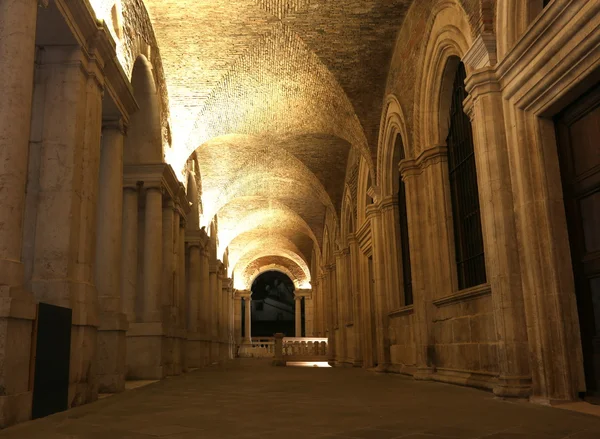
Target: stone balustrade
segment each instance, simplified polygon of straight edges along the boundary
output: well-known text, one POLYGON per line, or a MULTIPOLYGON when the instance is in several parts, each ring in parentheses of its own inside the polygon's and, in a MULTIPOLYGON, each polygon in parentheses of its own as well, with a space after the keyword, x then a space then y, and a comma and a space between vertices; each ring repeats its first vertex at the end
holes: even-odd
POLYGON ((238 357, 249 358, 266 358, 273 357, 275 353, 275 337, 263 337, 261 338, 254 338, 251 342, 240 345, 238 353, 238 357))
POLYGON ((285 366, 287 362, 328 362, 328 349, 329 347, 328 338, 302 337, 284 337, 283 334, 275 334, 274 358, 273 365, 285 366))

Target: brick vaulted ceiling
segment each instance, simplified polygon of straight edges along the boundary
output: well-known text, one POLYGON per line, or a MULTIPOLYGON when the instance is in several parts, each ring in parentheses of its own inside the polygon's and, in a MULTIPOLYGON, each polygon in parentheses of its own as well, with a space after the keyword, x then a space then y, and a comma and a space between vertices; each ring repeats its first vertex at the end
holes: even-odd
POLYGON ((177 169, 182 169, 189 155, 196 151, 202 174, 204 225, 218 214, 220 251, 229 246, 231 264, 240 276, 258 261, 267 265, 286 257, 297 271, 307 269, 314 248, 320 250, 327 210, 335 217, 340 211, 348 153, 351 148, 371 162, 375 158, 379 123, 387 73, 398 30, 411 0, 146 0, 161 52, 169 96, 173 145, 166 158, 177 169))

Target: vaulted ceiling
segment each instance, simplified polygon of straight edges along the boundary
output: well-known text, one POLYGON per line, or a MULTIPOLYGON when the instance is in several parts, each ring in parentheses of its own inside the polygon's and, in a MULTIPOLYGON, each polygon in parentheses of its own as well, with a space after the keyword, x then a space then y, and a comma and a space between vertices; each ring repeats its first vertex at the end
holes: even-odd
POLYGON ((352 149, 372 164, 376 153, 378 131, 386 77, 398 30, 411 0, 145 0, 155 29, 166 77, 171 117, 172 149, 167 152, 167 159, 178 172, 191 154, 196 150, 202 176, 204 225, 218 214, 220 252, 228 247, 231 266, 238 277, 246 277, 261 264, 279 266, 291 272, 302 273, 310 267, 313 251, 319 252, 327 213, 336 218, 340 212, 348 154, 352 149))

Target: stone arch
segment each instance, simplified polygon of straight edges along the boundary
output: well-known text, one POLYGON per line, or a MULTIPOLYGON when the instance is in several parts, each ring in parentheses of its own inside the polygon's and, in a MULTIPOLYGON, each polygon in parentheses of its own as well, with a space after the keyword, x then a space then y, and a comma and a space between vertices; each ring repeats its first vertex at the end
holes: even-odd
POLYGON ((544 7, 543 0, 497 0, 496 9, 496 33, 497 41, 498 61, 502 60, 508 52, 525 32, 531 22, 540 14, 544 7))
POLYGON ((134 65, 131 81, 135 98, 139 106, 139 110, 131 116, 130 124, 124 152, 124 163, 128 165, 134 164, 163 163, 163 151, 162 144, 160 106, 157 94, 156 84, 151 63, 144 55, 140 55, 134 65))
POLYGON ((341 238, 340 242, 343 248, 348 245, 348 235, 354 233, 356 229, 355 224, 355 219, 353 214, 354 210, 350 188, 347 185, 344 194, 344 200, 342 208, 341 227, 340 226, 341 234, 341 238))
MULTIPOLYGON (((418 155, 421 151, 436 146, 445 145, 445 141, 449 127, 448 122, 451 100, 451 93, 455 72, 460 61, 472 45, 472 32, 467 15, 461 5, 455 0, 443 0, 431 12, 432 21, 419 75, 420 80, 416 88, 417 95, 415 101, 416 108, 420 110, 415 112, 415 146, 414 155, 418 155)), ((468 74, 470 68, 466 65, 468 74)))
POLYGON ((357 196, 357 223, 356 221, 357 228, 360 228, 366 219, 366 212, 368 192, 372 184, 371 175, 366 162, 361 158, 359 166, 357 196))
POLYGON ((386 100, 385 112, 382 118, 380 136, 380 141, 378 151, 378 185, 381 190, 381 197, 392 196, 397 194, 399 173, 398 166, 401 157, 408 158, 413 158, 413 153, 409 147, 407 142, 408 136, 404 115, 399 102, 395 96, 391 95, 386 100), (403 152, 398 149, 403 147, 403 152))

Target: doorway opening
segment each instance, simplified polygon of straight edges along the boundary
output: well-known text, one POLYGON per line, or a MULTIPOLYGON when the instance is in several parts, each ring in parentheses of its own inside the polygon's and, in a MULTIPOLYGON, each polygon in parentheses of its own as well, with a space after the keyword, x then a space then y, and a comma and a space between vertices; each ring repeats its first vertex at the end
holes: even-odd
POLYGON ((295 307, 297 302, 294 299, 295 286, 288 276, 278 271, 267 271, 256 278, 252 284, 251 319, 252 337, 271 337, 276 333, 282 333, 289 337, 295 336, 295 307))
POLYGON ((580 327, 587 394, 586 399, 593 403, 600 404, 600 226, 600 148, 597 141, 600 137, 600 83, 593 87, 558 115, 555 119, 563 195, 569 238, 580 327))

